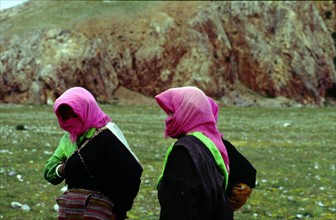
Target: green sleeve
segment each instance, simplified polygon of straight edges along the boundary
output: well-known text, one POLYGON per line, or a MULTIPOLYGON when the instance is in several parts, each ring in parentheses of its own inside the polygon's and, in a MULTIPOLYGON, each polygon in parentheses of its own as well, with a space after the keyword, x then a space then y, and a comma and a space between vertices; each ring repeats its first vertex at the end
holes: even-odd
POLYGON ((74 152, 76 148, 76 144, 71 142, 69 138, 69 133, 65 133, 61 139, 59 144, 53 155, 50 157, 46 164, 44 168, 44 178, 49 182, 55 185, 56 185, 60 183, 65 179, 57 176, 56 171, 57 166, 60 164, 65 162, 70 155, 74 152))

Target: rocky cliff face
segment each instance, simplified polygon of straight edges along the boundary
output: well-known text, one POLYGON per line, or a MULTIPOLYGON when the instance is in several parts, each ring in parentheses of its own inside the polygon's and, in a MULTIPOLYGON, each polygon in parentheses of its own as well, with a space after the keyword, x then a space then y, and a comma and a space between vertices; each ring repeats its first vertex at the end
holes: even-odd
MULTIPOLYGON (((46 24, 38 27, 31 27, 18 33, 13 31, 16 21, 39 11, 43 6, 53 2, 29 2, 21 7, 1 12, 1 31, 7 33, 1 39, 1 61, 0 98, 1 102, 24 103, 51 103, 66 89, 73 86, 82 86, 90 90, 100 102, 112 102, 121 88, 126 88, 149 97, 171 87, 190 85, 197 86, 210 96, 223 100, 226 104, 247 105, 266 105, 274 103, 278 105, 290 105, 294 103, 322 106, 328 98, 335 99, 336 83, 335 60, 336 55, 335 46, 335 3, 329 2, 223 2, 133 2, 130 8, 122 8, 122 2, 100 2, 95 5, 103 8, 110 7, 112 11, 101 16, 89 16, 78 18, 78 15, 69 16, 68 21, 54 26, 48 19, 40 20, 46 24)), ((83 2, 78 2, 77 7, 84 7, 83 2)), ((64 2, 62 7, 74 3, 64 2)), ((36 15, 35 20, 41 19, 36 15)))

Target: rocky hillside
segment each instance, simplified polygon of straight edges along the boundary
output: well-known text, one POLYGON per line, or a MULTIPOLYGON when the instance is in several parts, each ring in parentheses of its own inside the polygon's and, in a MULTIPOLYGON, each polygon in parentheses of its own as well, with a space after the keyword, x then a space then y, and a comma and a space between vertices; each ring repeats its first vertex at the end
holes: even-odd
POLYGON ((335 104, 336 94, 335 48, 336 32, 335 3, 331 1, 313 2, 287 1, 239 2, 194 2, 190 1, 170 2, 66 1, 30 1, 21 6, 1 11, 1 58, 0 101, 4 103, 29 103, 50 104, 66 89, 73 86, 82 86, 91 91, 100 102, 112 102, 117 99, 143 100, 171 87, 190 85, 198 86, 209 95, 229 105, 264 105, 279 106, 335 104))

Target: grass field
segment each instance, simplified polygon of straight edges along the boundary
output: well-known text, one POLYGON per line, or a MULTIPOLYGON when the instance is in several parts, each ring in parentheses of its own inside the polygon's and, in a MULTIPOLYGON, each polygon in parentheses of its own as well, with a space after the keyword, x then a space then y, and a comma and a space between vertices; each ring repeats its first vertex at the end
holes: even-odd
MULTIPOLYGON (((254 108, 222 107, 219 118, 219 128, 225 135, 254 165, 258 169, 257 178, 258 184, 247 204, 239 211, 235 213, 235 219, 241 220, 258 219, 336 219, 336 108, 254 108)), ((1 163, 0 172, 0 219, 56 219, 57 214, 54 208, 56 196, 60 195, 63 184, 56 186, 47 183, 43 177, 44 164, 54 151, 62 134, 50 106, 10 105, 0 104, 0 123, 1 127, 0 150, 1 163), (17 202, 29 205, 30 211, 11 207, 11 202, 17 202)), ((101 105, 102 109, 111 116, 121 129, 135 152, 141 160, 144 170, 140 191, 136 199, 132 210, 128 214, 130 219, 147 220, 158 219, 159 209, 156 187, 156 181, 159 174, 166 149, 173 140, 164 140, 162 136, 164 115, 158 107, 143 106, 101 105)))

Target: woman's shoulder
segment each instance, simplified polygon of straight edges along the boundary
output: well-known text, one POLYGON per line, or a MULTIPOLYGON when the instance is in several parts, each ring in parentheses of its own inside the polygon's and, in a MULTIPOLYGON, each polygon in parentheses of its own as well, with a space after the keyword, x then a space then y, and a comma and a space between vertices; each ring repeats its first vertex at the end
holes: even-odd
POLYGON ((177 147, 183 148, 188 151, 191 156, 196 159, 201 157, 204 158, 204 154, 208 154, 207 149, 203 143, 202 141, 201 141, 197 138, 191 135, 186 135, 181 138, 177 140, 178 141, 174 144, 174 148, 178 148, 177 147))
POLYGON ((117 137, 108 129, 104 129, 100 131, 98 135, 95 135, 97 136, 93 138, 100 141, 118 140, 117 139, 117 137))
POLYGON ((182 146, 188 149, 191 148, 195 148, 195 146, 199 146, 204 144, 197 138, 191 135, 186 135, 180 138, 175 142, 174 146, 182 146))
POLYGON ((125 145, 111 130, 107 129, 102 129, 99 133, 99 134, 94 137, 90 142, 97 147, 98 147, 101 149, 107 148, 113 151, 125 148, 125 145), (112 146, 114 147, 111 147, 112 146))

